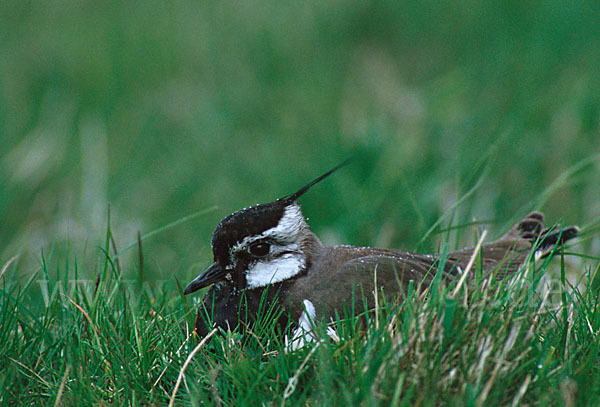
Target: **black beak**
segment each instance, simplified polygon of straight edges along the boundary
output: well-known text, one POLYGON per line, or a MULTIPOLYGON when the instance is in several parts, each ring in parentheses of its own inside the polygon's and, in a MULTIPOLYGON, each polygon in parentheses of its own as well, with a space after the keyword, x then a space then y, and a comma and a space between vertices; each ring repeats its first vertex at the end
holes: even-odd
POLYGON ((226 272, 215 262, 210 266, 207 269, 188 284, 184 291, 186 295, 194 292, 200 289, 208 286, 214 283, 222 280, 225 276, 226 272))

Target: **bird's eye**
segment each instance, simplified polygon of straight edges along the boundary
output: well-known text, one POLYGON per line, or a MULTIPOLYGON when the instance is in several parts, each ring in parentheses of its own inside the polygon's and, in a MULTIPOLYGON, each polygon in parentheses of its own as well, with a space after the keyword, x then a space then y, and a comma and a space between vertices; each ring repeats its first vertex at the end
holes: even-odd
POLYGON ((263 242, 256 242, 252 244, 251 243, 249 250, 251 254, 258 257, 262 257, 268 254, 270 250, 270 244, 263 242))

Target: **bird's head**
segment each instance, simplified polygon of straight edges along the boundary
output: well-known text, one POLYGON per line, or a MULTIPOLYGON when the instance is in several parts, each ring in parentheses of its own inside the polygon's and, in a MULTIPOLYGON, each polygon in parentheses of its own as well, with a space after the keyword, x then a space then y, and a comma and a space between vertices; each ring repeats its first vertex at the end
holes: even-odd
POLYGON ((224 218, 214 230, 212 240, 214 263, 185 287, 184 293, 188 294, 215 283, 227 283, 239 290, 263 287, 293 278, 306 270, 310 261, 310 247, 312 235, 296 200, 311 187, 345 164, 346 161, 312 181, 293 194, 265 203, 242 209, 224 218))

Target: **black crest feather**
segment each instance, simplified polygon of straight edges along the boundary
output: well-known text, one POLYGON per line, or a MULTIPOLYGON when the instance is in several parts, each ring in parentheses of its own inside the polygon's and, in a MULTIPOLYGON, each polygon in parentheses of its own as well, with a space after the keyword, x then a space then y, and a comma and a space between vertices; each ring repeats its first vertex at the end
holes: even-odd
POLYGON ((306 192, 313 186, 327 177, 342 167, 348 164, 352 159, 347 159, 330 170, 318 177, 313 180, 304 186, 296 192, 287 196, 281 198, 279 199, 289 203, 291 203, 295 201, 306 192))

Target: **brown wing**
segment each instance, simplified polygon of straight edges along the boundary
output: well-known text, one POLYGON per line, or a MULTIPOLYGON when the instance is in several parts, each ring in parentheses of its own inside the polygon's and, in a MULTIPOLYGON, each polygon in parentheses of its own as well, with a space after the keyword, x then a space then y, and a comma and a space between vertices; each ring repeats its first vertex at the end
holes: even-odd
MULTIPOLYGON (((370 249, 380 254, 367 255, 350 260, 337 269, 330 269, 328 273, 321 274, 318 279, 304 279, 291 290, 289 301, 296 303, 300 303, 305 299, 312 301, 318 314, 328 318, 335 317, 336 310, 343 318, 344 310, 354 308, 356 313, 362 313, 366 309, 372 309, 375 304, 374 294, 376 290, 382 302, 382 294, 389 301, 406 292, 411 280, 416 290, 428 287, 431 283, 437 270, 438 259, 434 256, 370 249)), ((444 272, 445 276, 453 272, 453 264, 447 261, 444 272)))
MULTIPOLYGON (((416 287, 428 287, 432 282, 439 265, 439 256, 415 254, 393 250, 342 246, 332 247, 322 256, 315 260, 314 268, 318 270, 327 270, 327 272, 306 275, 290 284, 287 300, 289 305, 300 304, 306 299, 312 301, 319 316, 334 317, 336 311, 343 317, 344 307, 353 308, 358 313, 374 306, 375 283, 379 292, 390 298, 405 293, 411 280, 416 287)), ((576 235, 577 227, 561 229, 556 227, 551 230, 543 230, 543 215, 538 212, 532 212, 515 225, 501 239, 482 245, 482 264, 485 272, 495 271, 502 277, 512 274, 522 266, 533 246, 544 250, 543 254, 576 235)), ((448 254, 443 272, 443 279, 452 279, 464 270, 473 253, 473 248, 468 248, 448 254)))

